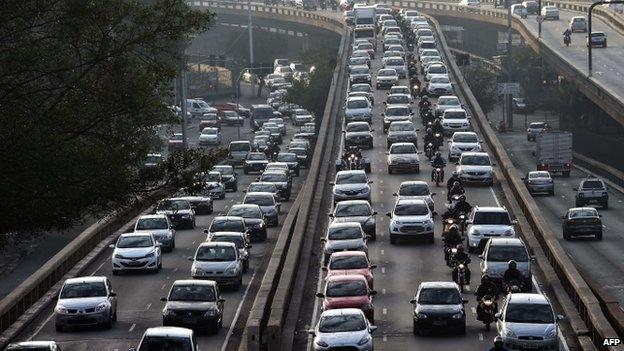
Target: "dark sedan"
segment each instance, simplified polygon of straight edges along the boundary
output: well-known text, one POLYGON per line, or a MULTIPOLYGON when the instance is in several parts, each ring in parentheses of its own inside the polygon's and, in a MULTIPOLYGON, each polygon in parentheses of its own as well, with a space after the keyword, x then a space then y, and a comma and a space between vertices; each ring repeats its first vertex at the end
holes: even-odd
POLYGON ((249 235, 249 239, 254 242, 266 241, 267 237, 267 227, 264 214, 262 212, 260 206, 253 204, 235 204, 229 210, 226 216, 242 217, 246 228, 249 235))
POLYGON ((238 181, 237 174, 234 170, 234 167, 230 165, 218 165, 213 168, 213 170, 218 172, 222 174, 222 179, 226 189, 229 189, 235 192, 238 191, 238 181))
POLYGON ((300 166, 298 158, 296 154, 295 153, 287 152, 281 152, 277 155, 276 160, 276 162, 283 162, 287 164, 290 172, 296 176, 300 176, 300 166))
POLYGON ((415 297, 409 302, 415 305, 413 317, 413 334, 417 335, 423 332, 438 330, 446 332, 450 331, 460 334, 465 334, 466 330, 466 318, 464 306, 467 301, 463 300, 458 286, 453 282, 424 282, 420 284, 415 297))
POLYGON ((252 152, 248 154, 248 155, 243 164, 244 170, 244 174, 248 174, 252 172, 263 172, 265 168, 268 163, 268 159, 265 153, 261 152, 252 152))
POLYGON ((206 280, 177 280, 174 283, 167 297, 162 297, 161 300, 166 302, 163 312, 163 326, 180 326, 207 329, 211 334, 216 334, 222 325, 222 320, 224 304, 225 300, 220 297, 219 290, 215 282, 206 280))
POLYGON ((565 240, 569 240, 577 236, 593 236, 598 240, 602 240, 603 228, 601 220, 601 216, 595 208, 591 207, 578 207, 569 209, 566 214, 562 216, 563 222, 562 227, 563 233, 563 237, 565 240))

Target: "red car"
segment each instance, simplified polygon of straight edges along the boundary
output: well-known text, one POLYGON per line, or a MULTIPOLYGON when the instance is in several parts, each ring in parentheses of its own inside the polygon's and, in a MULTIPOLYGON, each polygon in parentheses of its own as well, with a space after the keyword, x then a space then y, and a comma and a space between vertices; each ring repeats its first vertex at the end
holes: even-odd
POLYGON ((199 125, 199 131, 201 132, 204 128, 211 127, 220 128, 220 124, 221 124, 220 120, 217 114, 211 113, 209 114, 204 114, 201 118, 199 125))
POLYGON ((366 278, 369 288, 373 289, 374 284, 373 273, 372 271, 377 265, 371 265, 365 252, 357 251, 344 251, 333 253, 330 257, 327 266, 322 268, 327 271, 327 277, 339 275, 359 275, 366 278))
POLYGON ((240 115, 246 118, 250 118, 250 110, 242 105, 234 103, 235 102, 226 102, 228 103, 216 104, 211 105, 219 111, 217 112, 228 111, 235 111, 240 115))
POLYGON ((327 310, 345 308, 358 308, 362 310, 369 321, 374 324, 374 306, 372 300, 372 296, 376 294, 376 291, 370 289, 366 280, 363 276, 357 275, 338 275, 326 278, 325 293, 317 293, 317 297, 323 298, 323 303, 322 307, 323 311, 327 310))

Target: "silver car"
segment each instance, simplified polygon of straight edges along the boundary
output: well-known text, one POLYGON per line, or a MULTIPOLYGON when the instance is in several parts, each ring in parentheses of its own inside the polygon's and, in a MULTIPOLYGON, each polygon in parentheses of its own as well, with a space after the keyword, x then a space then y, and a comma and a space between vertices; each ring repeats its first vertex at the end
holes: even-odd
POLYGON ((199 136, 199 146, 206 146, 217 145, 221 144, 222 136, 221 138, 221 133, 219 128, 211 127, 204 128, 199 136))
POLYGON ((377 89, 384 88, 389 88, 398 83, 399 81, 399 77, 397 72, 395 69, 385 68, 379 70, 377 74, 376 87, 377 89))
POLYGON ((406 171, 418 173, 420 172, 419 163, 419 158, 416 146, 412 143, 395 143, 391 145, 387 154, 387 165, 388 173, 391 174, 395 171, 406 171))
POLYGON ((548 299, 543 294, 519 293, 508 294, 500 311, 496 314, 498 334, 502 337, 505 346, 511 349, 526 349, 559 350, 558 331, 558 321, 564 318, 563 316, 555 315, 548 299))
POLYGON ((339 201, 348 200, 354 200, 361 199, 370 201, 371 197, 371 190, 370 185, 373 181, 369 181, 364 170, 349 170, 347 171, 340 171, 336 174, 334 182, 330 183, 333 187, 332 191, 334 204, 339 201))
POLYGON ((445 95, 439 97, 434 109, 436 117, 442 116, 445 110, 450 109, 459 109, 463 108, 460 101, 458 97, 453 95, 445 95))
POLYGON ((389 227, 390 243, 395 244, 398 238, 403 238, 409 239, 414 238, 426 238, 429 243, 434 243, 434 229, 433 214, 425 200, 417 199, 399 199, 396 203, 392 212, 386 214, 390 219, 389 227))
POLYGON ((367 236, 364 232, 360 224, 356 222, 343 222, 341 223, 333 223, 328 226, 326 236, 320 240, 324 243, 323 253, 324 251, 324 262, 327 263, 332 253, 342 251, 360 251, 368 253, 367 240, 367 236))
POLYGON ((550 195, 554 195, 554 182, 549 172, 547 171, 532 171, 527 173, 525 177, 522 178, 530 194, 541 193, 547 193, 550 195))
POLYGON ((512 260, 516 261, 518 269, 524 277, 524 281, 516 282, 523 287, 525 292, 530 292, 532 287, 532 279, 531 265, 532 259, 524 243, 518 238, 493 238, 488 240, 483 252, 480 256, 481 260, 480 266, 482 275, 488 275, 490 279, 501 284, 504 273, 508 268, 508 262, 512 260))
POLYGON ((343 309, 335 309, 324 311, 321 315, 319 321, 314 329, 310 330, 310 334, 314 337, 313 350, 318 351, 324 351, 334 349, 341 348, 359 351, 373 351, 373 339, 371 334, 378 328, 369 323, 362 310, 355 308, 345 308, 343 309))
POLYGON ((235 245, 239 252, 239 255, 242 261, 243 265, 243 273, 246 273, 249 267, 249 250, 251 247, 248 237, 247 233, 241 232, 216 232, 208 234, 208 242, 229 242, 235 244, 235 245))
POLYGON ((274 195, 272 193, 258 192, 252 192, 246 194, 243 200, 242 204, 250 204, 259 206, 265 218, 266 222, 268 226, 277 226, 279 222, 279 215, 281 203, 277 202, 274 195))
POLYGON ((235 290, 239 290, 242 285, 243 265, 237 248, 234 243, 216 242, 203 242, 197 249, 194 256, 188 259, 193 262, 191 269, 191 275, 193 279, 207 279, 216 281, 220 285, 228 285, 233 286, 235 290))
POLYGON ((417 130, 414 125, 411 121, 397 121, 391 123, 388 129, 387 140, 387 147, 389 148, 393 143, 400 142, 408 142, 417 145, 417 130))
POLYGON ((356 97, 352 97, 348 98, 345 104, 345 122, 362 121, 370 123, 372 122, 372 105, 368 98, 360 96, 356 97))
POLYGON ((134 229, 134 233, 139 234, 146 234, 151 233, 160 245, 167 248, 170 252, 175 246, 175 230, 173 226, 166 215, 144 215, 139 218, 135 224, 134 229))
POLYGON ((366 234, 369 235, 371 240, 376 240, 376 222, 375 217, 378 213, 373 210, 369 202, 365 200, 350 200, 348 201, 342 201, 336 204, 334 211, 329 215, 333 219, 333 223, 354 222, 359 223, 366 234))
POLYGON ((423 181, 405 181, 400 184, 398 192, 393 194, 393 196, 397 196, 399 200, 400 199, 420 199, 425 200, 428 206, 433 213, 434 209, 434 202, 433 197, 437 193, 432 193, 429 186, 427 182, 423 181))
POLYGON ((90 276, 67 279, 62 286, 54 311, 55 327, 57 332, 62 332, 65 327, 78 326, 100 325, 106 328, 111 328, 113 323, 117 320, 117 294, 113 291, 112 286, 108 278, 103 276, 90 276))

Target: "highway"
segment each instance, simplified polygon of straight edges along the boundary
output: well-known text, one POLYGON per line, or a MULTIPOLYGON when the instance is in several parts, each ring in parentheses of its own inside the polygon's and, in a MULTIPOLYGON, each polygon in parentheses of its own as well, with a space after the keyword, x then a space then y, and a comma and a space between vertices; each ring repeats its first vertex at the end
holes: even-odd
MULTIPOLYGON (((375 288, 378 292, 374 299, 375 311, 375 324, 380 328, 374 333, 375 350, 417 350, 438 349, 449 350, 455 348, 466 350, 483 350, 489 348, 496 333, 495 327, 490 331, 485 331, 484 325, 476 319, 476 304, 473 294, 480 281, 479 258, 472 253, 470 268, 473 277, 470 286, 463 296, 470 301, 466 305, 467 335, 423 336, 414 336, 412 332, 413 308, 409 301, 414 295, 419 284, 426 281, 452 281, 451 271, 445 264, 441 237, 442 225, 439 215, 435 221, 435 244, 400 242, 391 246, 388 231, 389 218, 385 214, 392 210, 396 199, 392 194, 397 191, 401 182, 411 180, 423 180, 429 182, 435 197, 435 211, 440 215, 446 211, 446 191, 445 184, 438 187, 430 182, 431 167, 425 156, 421 155, 420 174, 395 173, 387 174, 386 151, 386 138, 382 131, 382 114, 387 90, 376 90, 373 114, 374 146, 373 150, 364 150, 362 155, 371 161, 372 171, 369 176, 372 181, 372 208, 377 211, 377 240, 368 243, 370 261, 378 266, 374 272, 375 288)), ((467 187, 467 200, 471 205, 488 206, 504 206, 505 201, 496 183, 493 187, 483 186, 475 186, 467 187)), ((315 306, 305 315, 299 317, 309 326, 314 326, 320 314, 320 299, 307 301, 315 306)), ((309 292, 321 292, 323 287, 324 274, 319 268, 320 262, 311 268, 317 272, 317 280, 309 283, 309 292)), ((418 117, 418 106, 416 100, 412 109, 417 113, 413 120, 417 128, 421 128, 419 135, 419 149, 422 150, 422 136, 424 132, 420 117, 418 117)), ((372 64, 373 78, 381 65, 382 50, 378 48, 376 58, 372 64)), ((445 174, 447 178, 454 170, 455 164, 447 164, 445 174)), ((310 351, 312 344, 312 337, 307 336, 307 347, 310 351)), ((402 79, 399 85, 408 85, 408 80, 402 79)), ((561 350, 568 348, 562 341, 561 350)), ((446 156, 446 146, 440 151, 446 156)), ((331 211, 328 203, 328 208, 320 213, 331 211)))
MULTIPOLYGON (((229 207, 242 201, 247 185, 259 176, 255 174, 244 175, 242 169, 238 169, 239 183, 239 192, 227 192, 225 200, 214 200, 214 213, 210 215, 198 216, 196 230, 176 230, 176 247, 173 252, 163 254, 163 268, 158 274, 140 273, 113 276, 111 270, 110 249, 92 265, 88 267, 84 275, 107 276, 111 281, 114 289, 118 295, 118 322, 109 330, 90 328, 82 328, 59 333, 55 332, 51 306, 27 328, 17 340, 56 340, 64 350, 125 350, 136 346, 146 328, 162 325, 162 309, 164 305, 160 298, 166 295, 174 281, 180 279, 189 279, 191 264, 186 258, 193 255, 198 245, 205 240, 206 236, 202 231, 208 226, 214 216, 226 214, 229 207)), ((249 271, 245 274, 243 287, 238 291, 234 291, 223 289, 222 296, 225 300, 223 327, 217 335, 209 336, 199 333, 197 337, 202 350, 236 350, 250 309, 281 227, 270 228, 267 242, 252 243, 249 271)), ((302 170, 301 176, 293 178, 292 201, 283 203, 279 223, 283 221, 307 174, 307 170, 302 170)), ((223 145, 236 138, 236 127, 222 127, 225 131, 223 145)), ((281 148, 287 147, 289 139, 296 130, 288 125, 288 131, 281 148)), ((247 120, 241 138, 246 139, 250 136, 247 120)), ((197 125, 188 127, 197 129, 197 125)))

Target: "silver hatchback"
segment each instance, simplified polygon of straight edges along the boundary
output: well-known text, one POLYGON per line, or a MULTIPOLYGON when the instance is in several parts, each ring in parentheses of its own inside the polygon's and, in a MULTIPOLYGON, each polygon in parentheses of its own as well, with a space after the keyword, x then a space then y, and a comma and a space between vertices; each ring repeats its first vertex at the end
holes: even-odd
POLYGON ((62 332, 65 327, 80 326, 89 326, 96 325, 111 328, 113 323, 117 318, 117 297, 108 278, 103 276, 97 276, 95 277, 84 277, 74 278, 66 280, 62 287, 54 310, 55 326, 57 332, 62 332))

